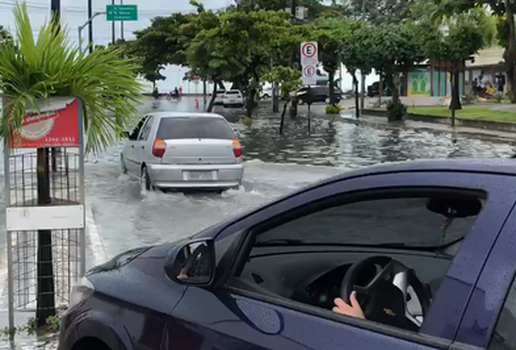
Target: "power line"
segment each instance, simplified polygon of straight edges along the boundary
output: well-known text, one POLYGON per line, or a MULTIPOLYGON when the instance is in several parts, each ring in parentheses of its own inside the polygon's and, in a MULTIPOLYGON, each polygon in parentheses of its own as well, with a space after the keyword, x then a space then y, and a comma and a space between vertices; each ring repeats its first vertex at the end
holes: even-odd
MULTIPOLYGON (((194 12, 196 9, 185 9, 175 10, 171 9, 167 11, 168 10, 158 10, 142 9, 138 9, 138 14, 149 15, 161 16, 179 12, 183 13, 187 13, 194 12)), ((26 3, 27 9, 41 10, 48 11, 50 6, 37 2, 32 3, 26 3)), ((75 12, 86 13, 88 8, 83 7, 75 6, 66 6, 61 10, 68 12, 75 12)), ((13 7, 16 5, 16 2, 7 0, 0 0, 0 5, 3 5, 13 7)), ((94 12, 100 12, 105 11, 105 7, 101 9, 94 9, 94 12)), ((216 9, 211 9, 214 11, 221 10, 224 8, 218 8, 216 9)))

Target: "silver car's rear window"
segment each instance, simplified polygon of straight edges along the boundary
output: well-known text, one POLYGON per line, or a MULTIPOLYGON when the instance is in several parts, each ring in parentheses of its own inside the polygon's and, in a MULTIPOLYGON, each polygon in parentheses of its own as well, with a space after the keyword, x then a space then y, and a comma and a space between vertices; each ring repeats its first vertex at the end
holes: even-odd
POLYGON ((172 118, 162 118, 157 133, 158 138, 163 140, 180 139, 226 139, 231 140, 236 138, 234 132, 225 120, 219 118, 207 117, 176 117, 172 118))

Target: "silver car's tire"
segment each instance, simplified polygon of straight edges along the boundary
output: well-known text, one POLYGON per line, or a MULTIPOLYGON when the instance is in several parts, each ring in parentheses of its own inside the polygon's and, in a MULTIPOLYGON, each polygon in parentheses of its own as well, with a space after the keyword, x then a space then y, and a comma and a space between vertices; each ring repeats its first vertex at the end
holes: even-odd
POLYGON ((127 174, 128 170, 127 169, 123 155, 121 153, 120 158, 120 170, 122 174, 127 174))
POLYGON ((146 167, 145 166, 142 168, 140 180, 141 188, 144 191, 152 191, 154 190, 154 186, 152 184, 146 167))

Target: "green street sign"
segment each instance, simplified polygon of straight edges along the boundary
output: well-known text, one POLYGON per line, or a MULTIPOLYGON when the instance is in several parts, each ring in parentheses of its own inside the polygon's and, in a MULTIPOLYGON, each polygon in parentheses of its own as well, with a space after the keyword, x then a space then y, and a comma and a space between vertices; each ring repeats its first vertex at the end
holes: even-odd
POLYGON ((137 5, 106 5, 106 17, 107 21, 135 21, 138 19, 137 10, 137 5))

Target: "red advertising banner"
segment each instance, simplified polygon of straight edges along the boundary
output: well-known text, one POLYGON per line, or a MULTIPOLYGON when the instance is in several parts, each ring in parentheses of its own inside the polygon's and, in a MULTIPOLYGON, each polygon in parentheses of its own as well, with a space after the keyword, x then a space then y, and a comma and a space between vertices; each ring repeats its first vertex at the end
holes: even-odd
POLYGON ((29 112, 23 117, 21 130, 9 140, 9 148, 35 148, 65 146, 79 146, 79 134, 78 101, 76 97, 60 98, 52 98, 41 107, 39 112, 29 112))

